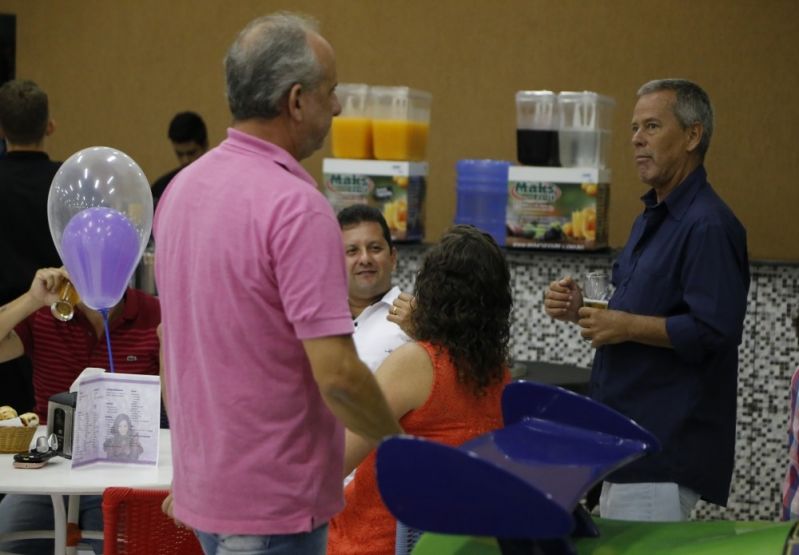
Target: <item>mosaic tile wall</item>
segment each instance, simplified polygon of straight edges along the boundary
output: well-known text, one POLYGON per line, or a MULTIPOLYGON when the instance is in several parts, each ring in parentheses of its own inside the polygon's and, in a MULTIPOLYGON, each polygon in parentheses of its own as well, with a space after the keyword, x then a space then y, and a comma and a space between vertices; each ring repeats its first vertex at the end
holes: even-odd
MULTIPOLYGON (((751 269, 752 277, 743 340, 739 350, 738 421, 735 470, 728 508, 723 508, 701 502, 693 514, 696 519, 771 520, 779 519, 780 489, 787 460, 786 452, 789 384, 793 371, 799 364, 799 341, 790 319, 799 313, 799 265, 753 262, 751 269)), ((593 269, 609 269, 613 258, 607 253, 557 253, 541 251, 507 251, 513 283, 514 303, 511 350, 513 358, 590 366, 593 354, 589 345, 581 339, 572 325, 551 320, 542 311, 542 293, 551 281, 567 274, 579 276, 593 269)), ((425 249, 424 245, 401 245, 396 283, 404 290, 410 291, 425 249)))

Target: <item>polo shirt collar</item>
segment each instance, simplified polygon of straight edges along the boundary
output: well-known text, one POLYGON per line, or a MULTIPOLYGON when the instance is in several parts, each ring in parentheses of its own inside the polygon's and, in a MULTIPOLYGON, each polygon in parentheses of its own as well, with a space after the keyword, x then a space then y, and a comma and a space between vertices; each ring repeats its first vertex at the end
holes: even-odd
POLYGON ((386 292, 380 299, 365 308, 354 320, 354 322, 360 322, 368 317, 380 307, 386 305, 390 307, 392 306, 395 299, 399 297, 401 291, 398 286, 394 286, 386 292))
MULTIPOLYGON (((673 218, 680 220, 692 203, 696 195, 700 189, 706 182, 706 170, 701 163, 697 168, 686 177, 684 181, 671 192, 662 203, 673 218)), ((658 205, 656 193, 654 189, 650 189, 647 193, 640 197, 647 209, 653 209, 658 205)))
MULTIPOLYGON (((131 321, 135 321, 139 314, 141 303, 141 293, 129 287, 128 287, 123 296, 124 302, 123 311, 119 317, 111 323, 111 329, 115 329, 124 322, 131 321)), ((75 318, 69 322, 80 322, 81 325, 87 328, 92 328, 87 317, 80 311, 75 311, 75 318)))
POLYGON ((311 176, 295 158, 284 149, 272 143, 233 128, 228 128, 227 133, 229 143, 238 147, 270 158, 276 163, 285 169, 285 170, 316 188, 316 182, 311 176))

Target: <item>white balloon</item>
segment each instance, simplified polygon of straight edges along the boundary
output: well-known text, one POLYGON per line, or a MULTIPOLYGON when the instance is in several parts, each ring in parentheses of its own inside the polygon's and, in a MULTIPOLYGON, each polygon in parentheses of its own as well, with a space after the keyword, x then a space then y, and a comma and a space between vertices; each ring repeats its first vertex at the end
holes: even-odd
POLYGON ((97 146, 81 150, 68 158, 59 169, 52 182, 48 199, 48 221, 53 240, 79 294, 89 306, 99 309, 112 302, 118 302, 150 238, 153 213, 152 196, 147 178, 137 163, 126 154, 114 148, 97 146), (101 241, 99 224, 109 221, 115 225, 104 229, 114 231, 101 241), (68 253, 63 248, 64 233, 71 221, 70 238, 68 253), (116 246, 126 252, 115 253, 116 246), (122 237, 120 231, 130 230, 122 237), (78 225, 82 220, 86 225, 78 225))

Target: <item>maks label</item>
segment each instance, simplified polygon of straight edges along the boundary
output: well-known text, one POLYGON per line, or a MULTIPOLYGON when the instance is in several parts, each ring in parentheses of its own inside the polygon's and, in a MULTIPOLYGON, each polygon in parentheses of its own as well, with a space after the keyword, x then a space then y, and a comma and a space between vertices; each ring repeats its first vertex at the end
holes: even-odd
POLYGON ((555 202, 560 198, 562 193, 560 187, 553 183, 520 181, 514 183, 511 191, 511 195, 518 200, 550 204, 555 202))
POLYGON ((374 183, 368 176, 349 174, 332 174, 326 184, 329 189, 340 194, 357 195, 367 195, 374 189, 374 183))

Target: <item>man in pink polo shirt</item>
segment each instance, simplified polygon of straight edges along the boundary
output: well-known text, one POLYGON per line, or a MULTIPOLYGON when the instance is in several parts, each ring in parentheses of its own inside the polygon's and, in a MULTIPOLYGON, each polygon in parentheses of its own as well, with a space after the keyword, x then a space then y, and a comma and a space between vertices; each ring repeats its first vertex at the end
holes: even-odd
POLYGON ((164 362, 174 461, 173 495, 164 502, 166 512, 196 530, 206 553, 325 553, 328 520, 342 508, 343 425, 376 443, 384 436, 402 432, 368 368, 358 359, 351 337, 353 326, 347 303, 347 282, 340 231, 331 208, 299 162, 320 147, 340 106, 335 94, 336 73, 333 49, 306 18, 282 12, 252 21, 238 36, 226 56, 227 97, 234 121, 225 141, 179 173, 161 199, 155 219, 156 275, 162 309, 164 362))

